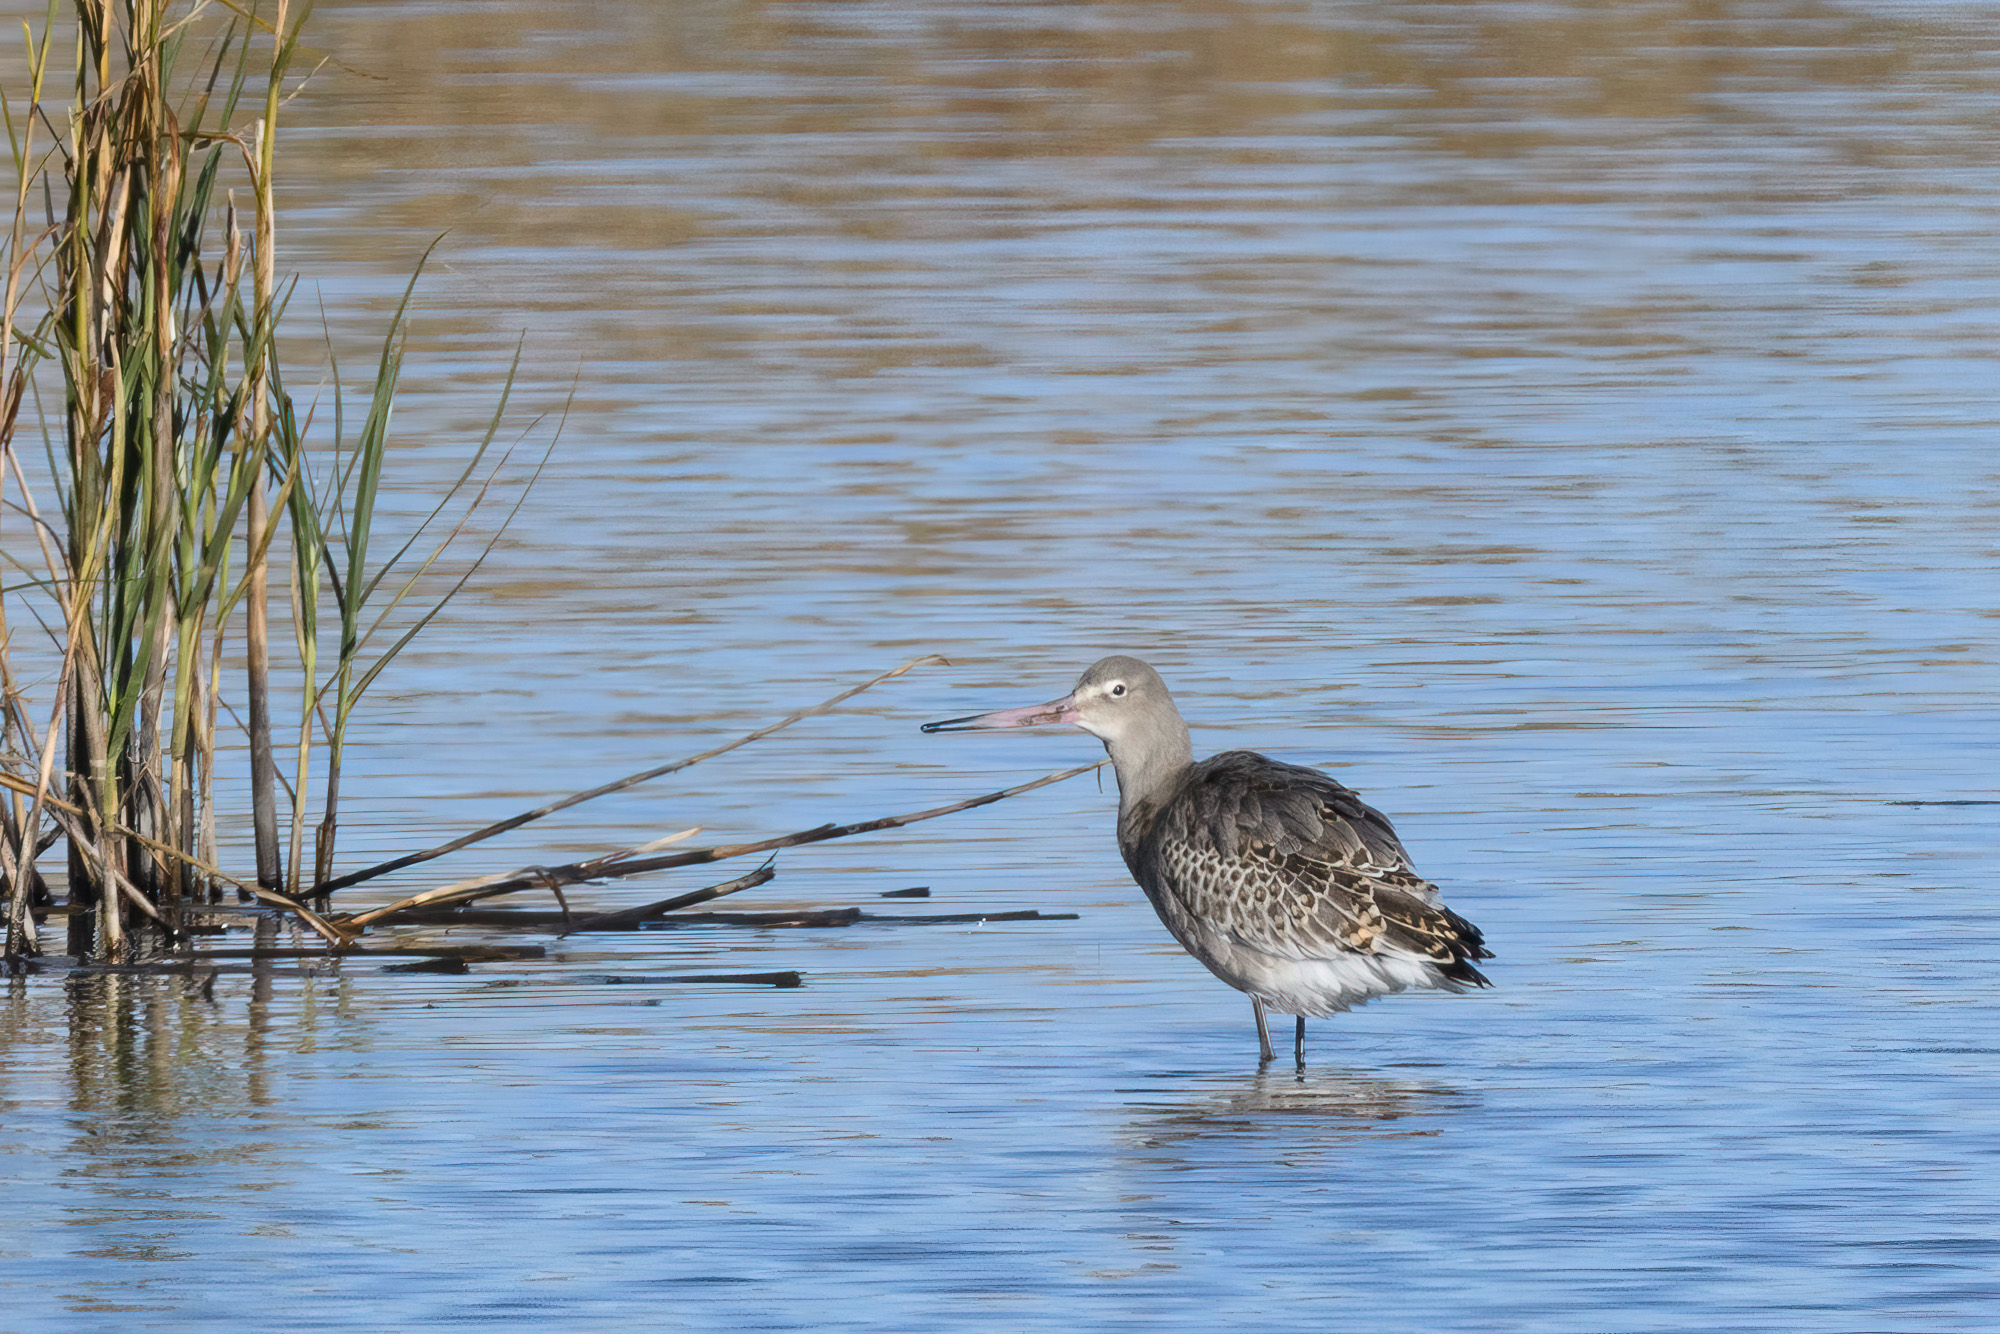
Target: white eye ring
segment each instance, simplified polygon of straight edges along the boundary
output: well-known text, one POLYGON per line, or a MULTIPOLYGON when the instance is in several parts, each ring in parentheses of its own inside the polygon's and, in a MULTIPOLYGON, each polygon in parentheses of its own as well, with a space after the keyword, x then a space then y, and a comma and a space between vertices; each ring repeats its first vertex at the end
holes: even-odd
POLYGON ((1126 686, 1122 683, 1114 683, 1111 687, 1109 692, 1112 697, 1123 697, 1126 693, 1126 686))

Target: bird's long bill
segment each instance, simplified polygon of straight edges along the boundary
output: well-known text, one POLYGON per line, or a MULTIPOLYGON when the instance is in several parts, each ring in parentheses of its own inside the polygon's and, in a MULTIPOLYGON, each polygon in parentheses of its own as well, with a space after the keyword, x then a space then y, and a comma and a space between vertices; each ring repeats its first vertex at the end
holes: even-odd
POLYGON ((1008 729, 1060 724, 1076 725, 1079 715, 1072 696, 1048 703, 923 724, 921 730, 925 733, 951 731, 1008 729))

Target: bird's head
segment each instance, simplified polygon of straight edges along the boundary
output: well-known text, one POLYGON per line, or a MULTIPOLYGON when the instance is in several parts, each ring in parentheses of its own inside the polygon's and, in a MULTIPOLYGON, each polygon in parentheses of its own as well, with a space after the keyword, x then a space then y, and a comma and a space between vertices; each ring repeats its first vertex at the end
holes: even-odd
POLYGON ((1102 739, 1112 751, 1152 730, 1186 733, 1166 684, 1149 665, 1131 656, 1116 655, 1099 660, 1084 672, 1069 695, 1047 703, 924 724, 923 732, 1011 729, 1060 724, 1076 726, 1102 739))

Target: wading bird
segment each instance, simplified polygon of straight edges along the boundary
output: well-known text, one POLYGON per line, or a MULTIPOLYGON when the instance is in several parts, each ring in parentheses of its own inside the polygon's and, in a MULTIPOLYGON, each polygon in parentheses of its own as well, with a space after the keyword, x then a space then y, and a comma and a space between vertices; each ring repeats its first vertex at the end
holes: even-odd
POLYGON ((1296 1016, 1295 1058, 1303 1063, 1305 1018, 1328 1016, 1385 994, 1416 987, 1458 991, 1491 985, 1472 963, 1490 957, 1478 928, 1443 906, 1437 888, 1416 874, 1388 819, 1324 773, 1239 749, 1194 762, 1188 728, 1160 676, 1136 657, 1111 656, 1085 670, 1071 694, 1050 703, 925 724, 924 732, 1004 729, 1059 724, 1078 726, 1104 742, 1121 792, 1117 837, 1126 865, 1174 938, 1223 982, 1250 995, 1264 1062, 1272 1058, 1265 1008, 1296 1016))

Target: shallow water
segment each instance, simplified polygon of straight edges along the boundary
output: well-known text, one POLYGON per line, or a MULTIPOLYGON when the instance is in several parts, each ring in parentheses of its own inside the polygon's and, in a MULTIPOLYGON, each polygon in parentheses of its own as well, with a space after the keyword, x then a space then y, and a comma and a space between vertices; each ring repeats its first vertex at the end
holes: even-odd
MULTIPOLYGON (((2000 185, 1991 144, 2000 50, 1976 5, 1281 5, 493 4, 323 4, 315 40, 365 76, 326 73, 293 103, 287 244, 355 365, 424 244, 445 227, 399 414, 408 501, 465 455, 523 327, 529 347, 519 424, 575 394, 556 459, 472 593, 384 681, 352 766, 345 866, 718 742, 923 652, 951 656, 747 750, 533 828, 355 899, 640 841, 695 823, 724 838, 923 808, 1094 758, 1086 736, 919 736, 919 721, 1052 697, 1102 651, 1138 651, 1173 683, 1203 751, 1241 745, 1327 766, 1392 815, 1418 862, 1497 949, 1491 993, 1397 998, 1312 1027, 1307 1068, 1258 1071, 1247 1006, 1167 942, 1112 847, 1112 799, 1087 778, 906 830, 789 852, 739 907, 854 904, 872 912, 1076 911, 1078 921, 661 933, 557 943, 548 958, 445 977, 286 965, 221 977, 209 1002, 173 978, 6 978, 0 1302, 6 1328, 334 1328, 1199 1328, 1339 1322, 1373 1330, 1972 1329, 2000 1302, 2000 1003, 1994 1000, 1993 806, 1895 804, 1993 798, 1994 741, 2000 185), (798 990, 604 980, 792 967, 798 990)), ((622 907, 704 882, 660 877, 571 896, 622 907)))

